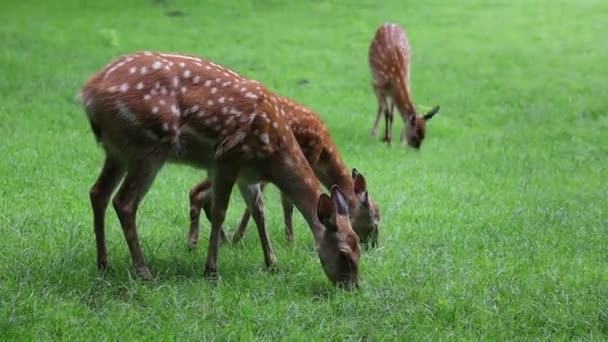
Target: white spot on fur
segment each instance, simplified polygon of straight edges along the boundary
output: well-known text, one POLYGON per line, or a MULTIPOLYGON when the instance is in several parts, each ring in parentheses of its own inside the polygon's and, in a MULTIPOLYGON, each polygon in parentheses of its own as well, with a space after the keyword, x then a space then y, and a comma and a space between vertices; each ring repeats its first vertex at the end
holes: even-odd
POLYGON ((269 137, 267 133, 261 133, 259 136, 260 141, 265 144, 268 144, 269 142, 269 137))
POLYGON ((162 65, 163 64, 159 61, 155 61, 152 65, 152 68, 158 70, 156 69, 160 69, 162 65))
POLYGON ((159 108, 155 106, 154 108, 153 106, 152 113, 153 113, 155 114, 159 112, 159 108))
POLYGON ((143 89, 144 87, 144 86, 143 82, 139 82, 136 86, 136 89, 139 90, 143 89))
POLYGON ((195 76, 193 79, 193 84, 198 84, 200 80, 200 76, 195 76))
POLYGON ((191 73, 190 70, 185 70, 183 73, 183 77, 186 79, 190 77, 191 73))
POLYGON ((126 106, 126 105, 119 101, 115 104, 118 109, 118 115, 123 119, 135 125, 139 123, 138 122, 137 118, 134 113, 129 110, 126 106))
POLYGON ((135 67, 130 67, 129 69, 129 73, 132 74, 134 74, 135 73, 137 68, 135 67))

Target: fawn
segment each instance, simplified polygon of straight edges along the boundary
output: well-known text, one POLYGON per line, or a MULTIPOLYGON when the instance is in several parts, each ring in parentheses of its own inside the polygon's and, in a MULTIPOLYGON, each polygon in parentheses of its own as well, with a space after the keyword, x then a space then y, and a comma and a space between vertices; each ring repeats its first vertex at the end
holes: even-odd
MULTIPOLYGON (((210 215, 212 226, 205 269, 205 275, 217 275, 217 261, 221 230, 232 189, 235 182, 252 212, 256 211, 254 195, 263 181, 275 184, 303 214, 318 246, 318 253, 325 275, 337 286, 356 287, 360 254, 359 239, 350 226, 347 201, 339 187, 333 185, 330 197, 324 193, 286 121, 277 108, 277 98, 259 82, 246 79, 229 69, 202 58, 186 55, 145 51, 117 58, 90 79, 81 91, 80 96, 93 133, 105 152, 105 160, 100 175, 90 191, 97 248, 97 265, 101 270, 108 267, 104 222, 105 211, 113 191, 124 178, 112 202, 123 230, 136 273, 144 279, 152 279, 139 242, 136 227, 136 215, 138 206, 164 163, 169 162, 185 164, 207 170, 213 185, 210 189, 212 200, 210 215)), ((272 267, 276 259, 263 224, 258 229, 267 267, 272 267)))
MULTIPOLYGON (((286 97, 276 95, 279 112, 286 118, 287 122, 306 158, 321 183, 329 189, 333 184, 337 184, 347 197, 351 224, 363 244, 370 242, 372 247, 377 246, 378 232, 378 226, 380 219, 379 209, 368 194, 365 178, 355 169, 350 173, 346 167, 342 158, 326 126, 316 113, 303 105, 286 97)), ((191 189, 190 194, 190 214, 191 220, 189 236, 189 248, 195 248, 198 241, 200 208, 205 208, 208 218, 209 205, 207 201, 211 183, 206 179, 191 189)), ((294 240, 292 221, 293 207, 287 196, 281 195, 284 216, 286 237, 288 241, 294 240)), ((251 213, 246 209, 233 239, 238 242, 244 235, 251 213)), ((261 196, 256 204, 263 206, 261 196)), ((262 220, 254 217, 256 224, 262 220)))
POLYGON ((439 110, 440 106, 436 106, 424 115, 419 115, 416 111, 411 96, 409 83, 410 75, 411 49, 406 33, 398 24, 387 23, 380 26, 376 32, 369 49, 369 62, 373 80, 372 84, 374 92, 378 100, 378 109, 371 135, 375 136, 379 123, 381 115, 384 114, 385 120, 385 134, 383 141, 390 145, 392 138, 393 109, 396 105, 406 125, 401 136, 402 145, 406 143, 415 149, 419 149, 425 137, 425 125, 439 110))

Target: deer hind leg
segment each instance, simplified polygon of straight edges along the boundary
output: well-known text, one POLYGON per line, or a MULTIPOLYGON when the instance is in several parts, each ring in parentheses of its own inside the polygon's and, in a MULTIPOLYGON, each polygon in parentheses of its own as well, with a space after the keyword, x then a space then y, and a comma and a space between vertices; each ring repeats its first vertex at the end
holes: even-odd
MULTIPOLYGON (((200 212, 202 208, 209 222, 211 222, 211 209, 212 205, 211 194, 212 182, 208 179, 206 179, 194 186, 190 191, 190 226, 188 240, 188 246, 191 250, 197 248, 199 239, 200 223, 200 212)), ((228 241, 224 230, 222 228, 221 235, 222 241, 228 241)))
POLYGON ((294 241, 293 224, 293 207, 294 207, 293 203, 289 200, 285 194, 281 192, 281 200, 282 204, 285 223, 285 227, 286 239, 290 242, 294 241))
POLYGON ((229 202, 232 189, 236 181, 238 173, 238 167, 231 165, 220 166, 216 165, 213 169, 212 177, 213 181, 212 192, 212 202, 210 215, 211 223, 211 232, 209 241, 209 245, 204 274, 208 276, 213 276, 217 274, 218 267, 217 264, 218 253, 222 232, 222 225, 225 219, 226 212, 229 202))
POLYGON ((154 180, 164 161, 157 153, 151 153, 147 159, 133 161, 128 168, 127 174, 117 194, 113 199, 113 205, 118 217, 129 248, 135 270, 138 276, 146 280, 153 279, 152 275, 147 266, 138 237, 136 226, 136 215, 138 207, 141 201, 154 180))
POLYGON ((106 269, 109 265, 107 259, 107 248, 105 236, 105 214, 111 195, 124 175, 125 171, 125 167, 118 161, 106 155, 103 167, 97 180, 90 190, 90 199, 93 212, 94 222, 94 231, 96 240, 97 254, 97 269, 106 269))
POLYGON ((373 127, 371 131, 371 136, 375 136, 377 131, 377 130, 380 120, 381 117, 384 112, 386 101, 380 90, 374 85, 373 88, 378 101, 378 108, 376 118, 373 127))
POLYGON ((244 211, 239 224, 235 233, 234 234, 232 239, 233 243, 236 243, 241 241, 244 237, 246 233, 247 226, 251 217, 251 213, 248 207, 244 211))
MULTIPOLYGON (((247 226, 251 217, 251 211, 248 206, 243 213, 241 220, 237 229, 233 236, 233 243, 235 243, 241 241, 244 237, 246 233, 247 226)), ((264 183, 259 183, 260 191, 263 192, 266 185, 266 183, 262 182, 264 183)))
POLYGON ((239 182, 239 189, 247 204, 248 210, 253 218, 257 227, 262 247, 266 266, 270 269, 274 269, 276 265, 276 257, 272 248, 269 236, 265 224, 264 205, 261 186, 258 184, 250 185, 239 182))
POLYGON ((212 184, 210 180, 206 179, 205 180, 195 185, 189 192, 190 206, 190 227, 188 237, 188 245, 191 250, 198 246, 199 234, 200 227, 199 222, 201 209, 207 204, 212 184))

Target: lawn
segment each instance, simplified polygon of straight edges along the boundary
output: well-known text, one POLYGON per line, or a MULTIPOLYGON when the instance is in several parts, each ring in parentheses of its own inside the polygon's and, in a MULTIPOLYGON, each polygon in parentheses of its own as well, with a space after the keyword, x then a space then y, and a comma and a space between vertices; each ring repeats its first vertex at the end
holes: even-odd
MULTIPOLYGON (((0 339, 130 340, 171 339, 411 339, 608 339, 608 114, 608 40, 608 1, 372 1, 143 1, 61 1, 3 0, 0 6, 0 339), (361 261, 361 288, 350 292, 334 288, 324 276, 312 244, 313 239, 301 216, 296 213, 296 242, 285 242, 278 191, 272 186, 265 194, 268 222, 280 268, 275 274, 264 271, 262 252, 253 225, 242 243, 220 249, 220 279, 214 282, 203 277, 209 225, 203 224, 200 248, 190 253, 186 247, 189 188, 206 174, 197 169, 170 165, 163 169, 139 210, 139 234, 156 282, 147 283, 134 279, 128 249, 113 209, 107 212, 107 238, 112 271, 101 275, 95 268, 95 246, 88 192, 99 172, 103 155, 74 96, 89 77, 117 55, 142 50, 174 51, 204 56, 225 65, 315 109, 327 123, 349 167, 356 167, 366 176, 370 193, 382 210, 380 248, 363 253, 361 261), (366 52, 376 27, 387 20, 405 26, 413 48, 412 87, 414 98, 421 111, 440 103, 442 110, 429 124, 427 139, 419 152, 383 144, 369 136, 376 109, 366 52)), ((239 196, 233 196, 225 225, 235 228, 244 206, 239 196)), ((395 136, 403 123, 396 117, 395 136)))

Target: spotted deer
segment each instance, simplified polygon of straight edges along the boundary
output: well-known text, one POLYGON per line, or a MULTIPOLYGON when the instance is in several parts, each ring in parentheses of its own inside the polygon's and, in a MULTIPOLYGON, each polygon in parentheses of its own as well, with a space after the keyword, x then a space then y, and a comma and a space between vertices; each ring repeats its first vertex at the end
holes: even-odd
MULTIPOLYGON (((329 189, 333 184, 337 184, 347 197, 351 224, 363 244, 369 242, 373 248, 377 245, 378 233, 378 226, 380 218, 379 209, 368 194, 365 177, 353 168, 352 175, 347 168, 326 126, 318 115, 310 109, 286 97, 276 95, 278 109, 287 122, 306 158, 320 182, 329 189)), ((209 209, 208 199, 210 182, 206 180, 194 186, 190 192, 190 212, 191 222, 189 236, 189 244, 191 248, 196 247, 198 241, 199 225, 199 219, 201 208, 209 209)), ((291 242, 294 238, 292 220, 293 206, 287 197, 283 193, 281 197, 284 216, 286 237, 291 242)), ((250 211, 246 209, 232 240, 237 241, 243 237, 250 218, 250 211)), ((261 200, 257 202, 259 206, 264 205, 261 200)))
MULTIPOLYGON (((90 191, 97 248, 97 265, 101 270, 108 267, 104 222, 105 211, 114 189, 122 183, 112 202, 122 227, 136 273, 144 279, 152 279, 139 242, 136 226, 136 213, 140 203, 162 166, 167 162, 185 164, 207 170, 213 185, 210 189, 212 201, 210 210, 211 228, 205 271, 206 275, 216 275, 220 235, 232 188, 236 183, 254 217, 260 217, 254 205, 260 182, 269 182, 276 185, 300 211, 309 225, 318 246, 318 253, 325 275, 336 285, 351 287, 357 285, 360 250, 358 237, 350 226, 347 201, 339 186, 332 187, 330 197, 324 193, 278 106, 276 97, 257 81, 246 79, 232 70, 202 58, 186 55, 155 52, 141 52, 117 58, 90 79, 81 91, 80 96, 94 135, 105 152, 105 160, 100 174, 90 191)), ((258 228, 266 265, 273 268, 276 259, 266 231, 261 224, 258 228)))
POLYGON ((375 136, 381 116, 384 115, 385 121, 385 133, 383 141, 390 145, 392 138, 392 128, 394 107, 396 106, 404 121, 405 125, 401 138, 402 145, 406 143, 415 149, 419 149, 425 137, 425 124, 438 112, 440 107, 436 106, 423 116, 417 113, 412 100, 409 82, 410 76, 411 48, 405 31, 398 24, 386 23, 378 28, 371 43, 369 51, 369 62, 373 78, 372 86, 378 101, 378 112, 370 135, 375 136))

